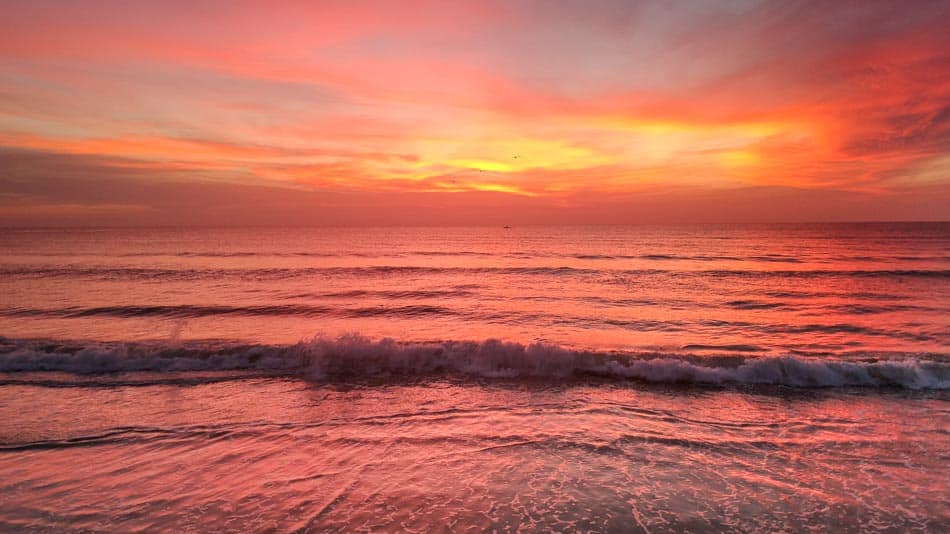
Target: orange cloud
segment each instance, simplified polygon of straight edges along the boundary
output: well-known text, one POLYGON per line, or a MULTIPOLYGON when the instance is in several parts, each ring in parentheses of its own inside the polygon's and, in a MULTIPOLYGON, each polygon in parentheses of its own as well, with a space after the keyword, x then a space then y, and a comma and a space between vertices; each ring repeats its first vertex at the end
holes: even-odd
MULTIPOLYGON (((257 2, 218 3, 199 0, 185 10, 175 2, 77 4, 66 2, 11 3, 0 7, 0 17, 18 21, 0 36, 0 144, 9 148, 96 158, 134 178, 182 183, 224 182, 320 192, 424 193, 426 198, 480 193, 562 203, 589 194, 608 205, 613 197, 650 191, 725 191, 753 187, 785 187, 829 193, 847 191, 883 196, 946 185, 950 144, 950 45, 944 29, 950 22, 945 2, 923 2, 900 12, 875 2, 854 6, 830 4, 784 8, 772 3, 734 5, 596 4, 580 9, 569 4, 488 2, 473 4, 348 2, 334 5, 293 1, 276 7, 257 2)), ((916 218, 911 206, 903 217, 916 218)))

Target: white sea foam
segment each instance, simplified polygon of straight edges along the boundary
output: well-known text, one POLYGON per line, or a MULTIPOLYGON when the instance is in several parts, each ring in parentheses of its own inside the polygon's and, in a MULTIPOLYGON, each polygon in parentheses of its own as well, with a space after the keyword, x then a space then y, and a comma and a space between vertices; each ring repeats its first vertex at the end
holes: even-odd
POLYGON ((687 354, 635 353, 611 353, 575 350, 550 344, 523 344, 496 340, 405 343, 389 339, 375 340, 353 334, 335 338, 319 337, 292 345, 246 345, 230 343, 74 343, 28 340, 0 340, 0 373, 56 371, 79 374, 134 372, 168 372, 253 370, 285 372, 316 380, 332 380, 395 376, 425 376, 439 374, 491 378, 538 378, 565 379, 592 376, 663 383, 783 385, 797 387, 895 387, 915 389, 950 389, 950 363, 938 355, 906 355, 884 359, 840 359, 797 356, 698 356, 687 354))

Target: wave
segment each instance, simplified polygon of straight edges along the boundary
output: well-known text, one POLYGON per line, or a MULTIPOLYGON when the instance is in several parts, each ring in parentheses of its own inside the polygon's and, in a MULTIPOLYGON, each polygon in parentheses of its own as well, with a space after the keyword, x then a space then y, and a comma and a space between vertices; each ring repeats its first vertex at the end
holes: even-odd
MULTIPOLYGON (((539 326, 559 326, 567 324, 583 328, 618 328, 641 332, 691 332, 710 328, 748 335, 784 336, 857 334, 869 337, 880 337, 919 342, 946 342, 950 333, 942 331, 887 329, 843 322, 827 323, 775 323, 717 319, 677 320, 631 319, 607 317, 601 314, 572 316, 507 311, 481 307, 475 310, 420 303, 416 304, 342 307, 301 304, 250 305, 246 306, 182 304, 168 305, 121 305, 90 307, 72 306, 46 309, 18 307, 0 310, 0 317, 29 318, 78 319, 100 317, 120 319, 155 318, 179 320, 212 317, 294 317, 310 319, 329 318, 355 319, 368 318, 389 318, 408 319, 451 318, 492 323, 527 324, 539 326)), ((803 316, 821 316, 824 311, 846 312, 858 316, 908 309, 937 312, 935 308, 915 307, 877 307, 849 305, 843 308, 837 306, 816 308, 814 312, 802 312, 803 316)), ((754 302, 737 301, 727 305, 734 308, 752 310, 790 308, 782 304, 766 305, 754 302)), ((635 300, 620 300, 626 306, 639 305, 635 300)), ((695 347, 717 347, 717 345, 696 344, 695 347)), ((740 345, 721 345, 726 348, 740 345)), ((549 297, 534 297, 541 300, 549 297)))
POLYGON ((374 317, 411 317, 461 315, 460 313, 445 307, 429 305, 373 306, 350 308, 338 308, 298 304, 294 305, 274 305, 229 306, 221 305, 163 305, 109 306, 82 308, 74 307, 51 309, 16 308, 7 310, 0 310, 0 316, 17 317, 42 317, 75 318, 102 316, 122 318, 144 317, 187 318, 214 316, 294 316, 311 318, 322 317, 340 317, 351 318, 374 317))
POLYGON ((746 255, 649 253, 643 254, 570 253, 531 251, 501 252, 465 250, 410 250, 386 253, 380 252, 324 251, 256 251, 237 250, 233 251, 171 251, 110 253, 101 251, 57 252, 19 252, 16 256, 43 258, 69 258, 89 256, 121 258, 375 258, 379 259, 421 257, 461 257, 530 259, 535 258, 569 258, 585 260, 633 260, 662 262, 668 261, 715 262, 719 261, 761 263, 829 263, 852 262, 875 263, 908 262, 932 262, 937 263, 950 262, 950 256, 942 255, 925 256, 891 255, 845 255, 829 256, 822 254, 805 254, 800 257, 782 254, 746 255))
POLYGON ((846 387, 881 387, 950 390, 950 361, 945 354, 904 355, 900 358, 866 357, 846 359, 817 358, 800 355, 766 356, 735 355, 703 356, 686 353, 624 353, 587 351, 543 343, 523 344, 492 339, 480 341, 399 342, 392 339, 373 340, 353 333, 336 338, 320 337, 290 345, 245 344, 221 342, 73 342, 0 339, 0 372, 11 373, 56 371, 81 375, 136 372, 257 371, 278 372, 320 381, 447 375, 473 378, 526 378, 563 380, 589 377, 622 380, 703 385, 738 384, 811 388, 846 387))
POLYGON ((64 278, 78 277, 108 280, 195 280, 227 277, 250 280, 277 280, 323 276, 366 276, 462 274, 539 275, 552 276, 578 274, 595 274, 604 271, 563 266, 514 267, 442 267, 377 265, 357 267, 306 267, 284 268, 217 269, 171 269, 136 267, 56 267, 32 266, 0 268, 0 275, 33 278, 64 278))
POLYGON ((413 300, 458 297, 472 297, 478 295, 471 289, 429 290, 374 290, 358 289, 323 292, 304 292, 284 293, 279 296, 288 299, 313 298, 319 299, 326 298, 332 299, 347 298, 359 298, 366 297, 399 300, 413 300))
POLYGON ((900 269, 878 270, 747 270, 739 269, 695 270, 651 269, 598 269, 566 266, 478 267, 455 267, 376 265, 372 266, 345 267, 246 268, 190 268, 168 269, 159 268, 95 266, 81 267, 25 266, 0 268, 0 276, 35 279, 44 278, 87 278, 110 281, 117 280, 177 280, 188 281, 227 278, 258 281, 336 276, 345 277, 379 277, 425 275, 500 275, 566 277, 575 276, 608 276, 607 282, 625 284, 630 282, 629 277, 645 277, 706 278, 727 279, 732 278, 751 279, 878 278, 950 278, 950 270, 914 270, 900 269))

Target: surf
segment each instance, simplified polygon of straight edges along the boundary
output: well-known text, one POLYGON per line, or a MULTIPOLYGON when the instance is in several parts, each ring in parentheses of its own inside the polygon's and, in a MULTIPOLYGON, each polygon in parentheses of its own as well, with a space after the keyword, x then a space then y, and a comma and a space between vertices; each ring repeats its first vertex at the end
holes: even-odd
POLYGON ((81 375, 145 372, 164 373, 246 371, 266 371, 318 381, 447 376, 472 379, 501 379, 524 378, 561 381, 596 377, 600 379, 707 386, 749 385, 806 388, 857 387, 950 390, 950 363, 946 354, 863 355, 846 359, 814 357, 798 354, 757 355, 744 346, 735 351, 713 345, 691 345, 681 353, 594 351, 543 343, 522 343, 492 339, 477 341, 455 340, 422 342, 400 341, 390 338, 375 339, 358 334, 348 334, 337 337, 318 336, 292 344, 253 344, 218 341, 192 342, 66 342, 46 340, 3 340, 0 344, 0 373, 60 372, 81 375), (704 347, 714 352, 706 354, 698 352, 704 347))

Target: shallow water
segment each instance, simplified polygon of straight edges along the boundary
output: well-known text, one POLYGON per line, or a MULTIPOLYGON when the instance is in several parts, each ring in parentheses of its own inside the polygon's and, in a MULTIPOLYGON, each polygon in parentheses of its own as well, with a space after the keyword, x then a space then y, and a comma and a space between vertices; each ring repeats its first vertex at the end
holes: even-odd
POLYGON ((950 471, 950 224, 882 224, 576 228, 9 230, 0 233, 0 526, 5 530, 336 530, 431 531, 539 529, 613 531, 948 531, 947 479, 950 471))
POLYGON ((864 390, 727 390, 598 382, 563 384, 516 381, 437 381, 322 385, 298 379, 249 378, 191 384, 76 387, 3 386, 0 391, 7 416, 0 421, 1 527, 12 530, 27 526, 40 529, 145 530, 217 529, 235 531, 266 529, 391 530, 429 531, 538 529, 615 531, 804 530, 918 530, 940 532, 950 528, 950 512, 946 500, 948 444, 947 434, 948 398, 944 393, 868 392, 864 390))

